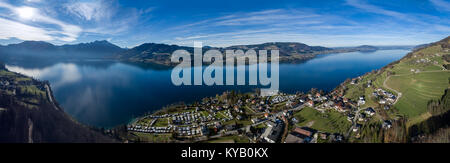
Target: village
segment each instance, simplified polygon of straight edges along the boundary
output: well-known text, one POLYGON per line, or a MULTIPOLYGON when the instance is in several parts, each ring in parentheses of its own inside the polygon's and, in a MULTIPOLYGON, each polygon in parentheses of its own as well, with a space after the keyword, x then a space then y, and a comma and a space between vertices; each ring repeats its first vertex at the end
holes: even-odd
MULTIPOLYGON (((372 107, 363 107, 366 103, 368 97, 362 96, 355 100, 344 97, 344 89, 337 89, 329 93, 324 93, 321 91, 311 91, 307 93, 288 94, 280 93, 276 95, 263 97, 258 95, 258 93, 236 94, 235 92, 225 92, 219 96, 208 98, 204 98, 201 102, 188 105, 177 106, 162 113, 156 113, 138 118, 127 126, 128 132, 137 132, 149 134, 164 134, 176 141, 193 142, 205 142, 212 140, 241 137, 240 141, 252 143, 307 143, 330 142, 340 142, 351 137, 359 138, 359 131, 363 124, 369 120, 377 114, 376 110, 372 107), (327 112, 335 112, 345 119, 349 125, 348 132, 332 133, 315 129, 309 125, 300 126, 298 118, 294 115, 305 108, 310 108, 324 114, 327 112)), ((396 95, 380 88, 375 88, 370 98, 377 100, 378 104, 388 111, 397 100, 396 95)), ((385 120, 382 127, 388 129, 392 127, 391 120, 385 120)), ((354 85, 358 84, 359 77, 351 80, 350 84, 354 85)), ((364 84, 366 87, 373 87, 371 80, 364 84)))

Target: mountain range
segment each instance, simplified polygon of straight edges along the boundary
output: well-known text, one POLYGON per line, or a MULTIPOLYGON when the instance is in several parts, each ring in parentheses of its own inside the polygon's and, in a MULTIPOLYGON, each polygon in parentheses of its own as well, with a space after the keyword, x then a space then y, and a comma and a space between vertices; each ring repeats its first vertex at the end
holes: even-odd
MULTIPOLYGON (((101 41, 96 41, 88 43, 83 43, 70 45, 68 44, 59 46, 43 41, 26 41, 16 44, 11 44, 4 46, 0 46, 0 58, 17 59, 21 57, 25 57, 25 59, 36 58, 69 59, 112 59, 126 62, 163 65, 168 66, 173 66, 176 64, 170 62, 170 55, 176 50, 184 49, 193 54, 194 49, 193 47, 173 45, 153 43, 145 43, 130 49, 124 49, 105 40, 101 41)), ((365 45, 356 47, 334 48, 330 48, 319 46, 310 46, 302 43, 290 42, 271 42, 267 43, 250 45, 238 45, 227 47, 213 47, 207 46, 203 47, 203 51, 214 49, 221 51, 223 53, 227 50, 242 50, 246 51, 251 49, 256 50, 279 50, 280 62, 285 62, 289 63, 302 62, 313 58, 318 55, 323 54, 349 52, 353 52, 357 51, 368 52, 384 49, 374 46, 365 45)))
POLYGON ((0 46, 0 53, 5 54, 11 54, 17 56, 35 56, 44 57, 67 58, 100 58, 109 57, 113 54, 119 53, 125 50, 107 41, 96 41, 88 43, 83 43, 72 45, 65 45, 57 46, 47 42, 41 41, 26 41, 16 44, 10 44, 6 46, 0 46))

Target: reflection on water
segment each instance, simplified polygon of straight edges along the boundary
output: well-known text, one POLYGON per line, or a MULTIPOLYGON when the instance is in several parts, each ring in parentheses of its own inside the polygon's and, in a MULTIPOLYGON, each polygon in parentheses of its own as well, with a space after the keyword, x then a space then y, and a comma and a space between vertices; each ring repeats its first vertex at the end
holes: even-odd
MULTIPOLYGON (((147 66, 139 66, 116 62, 91 61, 89 62, 60 62, 46 66, 36 67, 24 66, 19 63, 6 63, 9 70, 21 73, 38 79, 50 81, 55 97, 67 112, 81 122, 92 125, 106 127, 110 127, 128 122, 132 118, 160 108, 169 104, 182 101, 189 102, 208 96, 213 96, 232 89, 243 92, 252 91, 256 86, 174 86, 171 81, 171 69, 147 66)), ((280 64, 280 88, 282 92, 294 93, 298 91, 307 91, 313 87, 329 91, 346 79, 361 75, 374 69, 378 69, 391 62, 399 59, 409 51, 403 50, 387 50, 370 53, 346 53, 325 55, 301 64, 280 64)))
POLYGON ((41 69, 27 69, 17 66, 13 66, 5 65, 8 70, 16 72, 29 76, 39 79, 48 79, 53 78, 58 79, 53 81, 52 86, 56 89, 61 86, 72 83, 77 82, 81 80, 81 75, 78 69, 77 65, 76 65, 72 63, 66 63, 62 64, 58 64, 54 66, 41 69))

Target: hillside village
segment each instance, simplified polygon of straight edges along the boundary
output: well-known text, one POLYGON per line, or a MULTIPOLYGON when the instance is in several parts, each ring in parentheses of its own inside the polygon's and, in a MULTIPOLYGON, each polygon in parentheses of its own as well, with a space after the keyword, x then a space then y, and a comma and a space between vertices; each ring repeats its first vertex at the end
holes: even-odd
MULTIPOLYGON (((361 105, 365 104, 365 97, 361 96, 358 101, 354 101, 343 96, 342 92, 338 91, 334 91, 328 94, 313 91, 305 94, 301 93, 292 95, 286 94, 282 94, 270 97, 261 97, 254 93, 244 95, 238 99, 236 103, 231 102, 231 100, 226 98, 231 92, 226 92, 221 96, 214 98, 208 98, 201 103, 196 105, 178 106, 179 107, 176 111, 163 114, 159 113, 142 117, 131 124, 126 129, 132 133, 136 132, 152 134, 166 135, 167 138, 172 138, 177 140, 206 141, 211 139, 234 136, 238 135, 245 138, 243 142, 267 142, 271 143, 280 142, 294 143, 295 142, 304 142, 306 143, 322 141, 329 142, 339 142, 350 135, 346 132, 334 132, 332 133, 311 128, 314 125, 301 125, 300 119, 302 118, 296 115, 304 109, 310 109, 318 113, 326 115, 325 112, 332 112, 340 118, 342 123, 347 123, 345 131, 357 132, 361 126, 360 122, 365 122, 371 119, 377 112, 371 107, 361 109, 361 105), (291 132, 283 132, 286 126, 292 130, 291 132)), ((380 98, 380 104, 384 105, 388 110, 397 99, 393 94, 378 88, 373 94, 380 98)), ((387 119, 382 126, 388 130, 392 123, 387 119)))
POLYGON ((345 142, 373 142, 406 141, 406 134, 399 138, 406 130, 403 130, 427 119, 407 112, 411 109, 421 110, 422 114, 427 114, 427 106, 414 104, 412 108, 405 108, 404 100, 416 100, 422 104, 434 99, 439 99, 449 85, 448 80, 450 73, 445 67, 450 61, 443 59, 450 54, 448 46, 433 45, 412 52, 400 61, 386 67, 346 81, 328 94, 314 89, 307 93, 287 94, 282 93, 268 97, 260 97, 257 92, 253 93, 239 94, 235 92, 226 92, 219 96, 203 99, 200 103, 170 106, 163 111, 138 118, 127 126, 130 140, 149 142, 233 142, 298 143, 345 142), (424 83, 428 84, 439 84, 426 86, 436 88, 435 98, 425 99, 412 99, 410 92, 398 88, 391 79, 410 75, 417 77, 417 75, 439 73, 444 80, 435 80, 443 83, 424 83))

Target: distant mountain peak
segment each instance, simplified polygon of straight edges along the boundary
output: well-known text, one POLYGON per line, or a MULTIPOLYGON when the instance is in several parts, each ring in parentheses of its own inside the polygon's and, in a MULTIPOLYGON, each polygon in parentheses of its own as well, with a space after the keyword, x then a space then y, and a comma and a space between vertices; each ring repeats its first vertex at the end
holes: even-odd
POLYGON ((37 56, 58 57, 81 58, 103 58, 107 57, 110 58, 121 52, 125 50, 120 47, 105 40, 99 40, 87 43, 71 44, 67 44, 59 46, 43 41, 24 41, 20 43, 16 44, 10 44, 6 46, 2 46, 0 50, 6 54, 14 54, 17 56, 21 55, 30 56, 37 56))
POLYGON ((42 41, 33 41, 29 40, 31 41, 24 41, 20 43, 16 44, 10 44, 7 46, 12 45, 29 45, 27 46, 34 45, 39 45, 43 46, 41 45, 48 46, 56 46, 48 42, 42 41))

